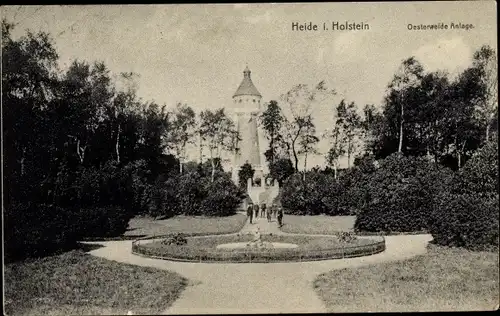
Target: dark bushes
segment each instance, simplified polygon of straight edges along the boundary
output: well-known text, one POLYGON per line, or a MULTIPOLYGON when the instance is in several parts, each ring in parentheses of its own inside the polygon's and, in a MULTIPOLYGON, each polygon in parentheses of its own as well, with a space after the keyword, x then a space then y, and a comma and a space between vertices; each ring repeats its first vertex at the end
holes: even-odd
POLYGON ((451 171, 420 157, 404 157, 395 153, 383 160, 379 168, 373 173, 368 185, 366 203, 361 206, 361 210, 357 217, 355 225, 356 230, 376 232, 415 232, 427 230, 429 224, 434 197, 445 190, 450 186, 452 179, 451 171))
POLYGON ((56 206, 43 204, 24 203, 22 204, 13 204, 9 207, 4 209, 4 246, 5 258, 6 262, 31 256, 36 257, 41 257, 59 250, 65 250, 73 248, 76 244, 76 240, 80 232, 76 224, 78 223, 69 211, 56 206))
POLYGON ((449 192, 441 194, 435 199, 431 230, 435 243, 440 245, 465 247, 472 249, 480 249, 499 245, 499 219, 498 206, 499 202, 498 187, 498 140, 493 140, 477 151, 456 176, 454 183, 449 192))
POLYGON ((488 198, 467 194, 457 194, 445 193, 439 195, 435 201, 435 208, 430 227, 430 231, 434 238, 434 243, 441 245, 463 247, 471 249, 480 249, 499 245, 498 196, 488 198))
POLYGON ((104 207, 97 207, 80 209, 75 212, 75 217, 74 222, 76 226, 75 230, 79 232, 79 237, 82 238, 91 237, 89 238, 98 237, 114 237, 119 236, 125 232, 128 226, 128 223, 131 217, 130 214, 119 206, 108 206, 104 207))
POLYGON ((304 180, 302 174, 293 174, 283 185, 281 197, 281 203, 288 213, 296 215, 307 215, 330 214, 336 212, 335 192, 336 185, 335 180, 331 176, 317 172, 307 172, 304 180), (335 208, 334 210, 329 208, 335 208))
POLYGON ((214 182, 210 182, 210 176, 201 175, 196 171, 192 171, 169 179, 157 185, 158 190, 154 215, 161 217, 170 217, 176 215, 199 216, 199 215, 212 216, 226 216, 235 214, 236 209, 244 198, 244 188, 239 188, 233 183, 228 175, 222 172, 217 172, 214 182))
POLYGON ((200 209, 198 210, 199 214, 207 216, 227 216, 235 214, 235 211, 245 197, 245 190, 236 186, 228 176, 221 176, 213 182, 204 182, 206 194, 201 203, 200 209))

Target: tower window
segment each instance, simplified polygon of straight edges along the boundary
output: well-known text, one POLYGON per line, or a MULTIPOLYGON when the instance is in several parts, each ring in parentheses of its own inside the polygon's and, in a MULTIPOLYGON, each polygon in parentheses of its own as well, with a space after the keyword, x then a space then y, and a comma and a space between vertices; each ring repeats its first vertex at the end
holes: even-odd
POLYGON ((256 101, 254 98, 253 100, 254 104, 256 101))

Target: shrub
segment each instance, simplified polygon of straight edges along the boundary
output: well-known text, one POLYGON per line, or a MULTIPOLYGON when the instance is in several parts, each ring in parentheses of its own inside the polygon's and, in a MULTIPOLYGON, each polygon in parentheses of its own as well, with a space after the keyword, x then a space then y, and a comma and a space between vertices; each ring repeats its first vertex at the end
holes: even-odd
POLYGON ((418 232, 428 228, 432 207, 432 203, 434 196, 448 189, 453 178, 451 171, 420 157, 405 157, 395 154, 388 157, 381 162, 380 167, 373 173, 368 185, 366 203, 361 207, 355 223, 355 229, 360 231, 381 232, 418 232))
POLYGON ((307 172, 305 176, 305 180, 303 180, 303 175, 297 174, 290 177, 283 185, 281 192, 281 204, 290 214, 301 215, 311 215, 326 214, 334 212, 328 208, 334 207, 335 203, 333 198, 327 198, 332 196, 332 189, 336 187, 334 177, 317 172, 307 172))
POLYGON ((354 162, 354 166, 352 168, 348 169, 339 176, 339 186, 340 190, 339 195, 339 213, 343 215, 354 215, 368 203, 369 199, 369 191, 368 193, 369 183, 371 178, 376 169, 375 166, 375 159, 371 156, 364 156, 362 157, 357 157, 354 162))
POLYGON ((499 243, 498 184, 498 143, 494 140, 481 147, 457 174, 451 192, 438 195, 435 199, 430 230, 434 238, 434 242, 441 245, 464 247, 472 249, 494 246, 498 247, 499 243))
POLYGON ((208 216, 227 216, 235 214, 236 210, 246 196, 244 188, 238 188, 228 176, 216 178, 214 182, 205 182, 205 191, 207 194, 201 202, 199 210, 200 214, 208 216))
POLYGON ((357 239, 353 232, 339 232, 336 234, 339 241, 339 242, 344 243, 350 243, 356 241, 357 239))
POLYGON ((79 238, 92 237, 114 237, 122 235, 127 229, 129 220, 134 215, 119 206, 107 206, 105 207, 101 207, 83 208, 74 212, 75 214, 74 222, 76 226, 74 230, 78 231, 79 238))
POLYGON ((498 194, 499 190, 498 181, 498 140, 492 140, 479 149, 460 171, 456 181, 454 191, 458 193, 462 193, 482 195, 498 194))
POLYGON ((247 180, 253 178, 255 171, 251 165, 247 162, 241 166, 241 168, 238 173, 240 187, 245 188, 247 187, 247 180))
POLYGON ((187 238, 181 233, 177 233, 177 234, 170 236, 167 238, 161 241, 161 244, 166 245, 174 245, 179 246, 188 244, 187 243, 187 238))
POLYGON ((76 245, 76 241, 79 234, 77 227, 78 222, 73 215, 66 209, 51 205, 28 203, 14 204, 4 209, 4 252, 6 261, 11 261, 28 257, 40 257, 49 255, 59 250, 65 250, 70 249, 76 245))
POLYGON ((489 246, 499 246, 499 220, 498 207, 499 201, 498 196, 486 197, 481 197, 476 195, 444 193, 439 195, 435 198, 433 216, 430 227, 430 231, 434 238, 434 242, 439 245, 465 247, 471 249, 480 249, 489 246))
POLYGON ((270 174, 272 178, 277 180, 280 186, 282 186, 285 181, 293 174, 294 174, 295 170, 292 163, 290 159, 280 158, 269 164, 270 174))
POLYGON ((178 216, 180 214, 187 215, 199 215, 202 202, 205 197, 206 197, 207 193, 205 189, 207 187, 202 183, 209 181, 206 177, 202 177, 197 173, 184 173, 178 178, 171 181, 174 181, 169 188, 175 190, 175 201, 171 201, 175 204, 175 212, 178 216))

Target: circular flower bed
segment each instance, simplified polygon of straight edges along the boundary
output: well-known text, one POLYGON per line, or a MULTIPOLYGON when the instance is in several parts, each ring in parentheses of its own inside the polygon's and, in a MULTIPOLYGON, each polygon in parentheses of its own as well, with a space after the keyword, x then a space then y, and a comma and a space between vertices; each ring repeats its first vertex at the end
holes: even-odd
POLYGON ((187 237, 187 243, 183 244, 167 243, 163 240, 171 240, 171 235, 162 239, 150 240, 135 240, 132 245, 132 252, 139 255, 176 261, 201 262, 265 262, 306 261, 348 258, 375 254, 385 250, 385 241, 383 237, 361 237, 345 239, 337 236, 291 235, 261 235, 262 242, 295 244, 299 247, 291 249, 271 248, 254 249, 256 248, 238 249, 216 248, 221 244, 244 242, 251 242, 255 237, 251 235, 234 234, 236 235, 210 236, 199 236, 187 237))

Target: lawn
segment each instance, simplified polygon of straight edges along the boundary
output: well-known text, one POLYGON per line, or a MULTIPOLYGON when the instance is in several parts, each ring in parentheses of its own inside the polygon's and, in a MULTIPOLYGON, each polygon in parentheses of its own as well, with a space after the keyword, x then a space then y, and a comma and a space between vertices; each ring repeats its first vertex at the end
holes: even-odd
POLYGON ((178 260, 197 261, 251 262, 273 262, 333 259, 371 254, 382 251, 384 246, 380 239, 375 237, 365 237, 341 243, 336 236, 288 235, 261 235, 263 242, 291 243, 299 247, 289 249, 268 247, 261 248, 245 247, 245 244, 253 240, 254 236, 235 234, 234 235, 193 237, 186 238, 187 243, 182 245, 172 244, 164 244, 162 240, 147 241, 142 244, 133 244, 133 251, 142 255, 166 258, 178 260), (241 242, 243 247, 234 249, 216 248, 219 244, 241 242))
MULTIPOLYGON (((359 238, 355 241, 340 243, 336 237, 332 236, 300 236, 278 235, 261 235, 262 242, 271 242, 290 243, 299 245, 296 249, 305 250, 319 250, 368 245, 378 241, 370 238, 359 238)), ((193 237, 187 237, 187 244, 182 246, 174 245, 165 245, 160 241, 149 242, 142 245, 149 248, 160 248, 169 249, 178 248, 182 249, 186 252, 199 249, 218 251, 223 252, 232 250, 224 249, 215 249, 218 245, 227 243, 244 242, 249 242, 253 240, 255 236, 247 235, 239 235, 221 236, 193 237)))
POLYGON ((13 263, 5 265, 5 312, 9 315, 55 315, 126 314, 129 310, 136 314, 156 314, 164 311, 170 306, 187 284, 187 280, 175 273, 156 269, 123 264, 91 256, 79 249, 62 254, 44 258, 13 263))
POLYGON ((247 219, 246 215, 240 214, 235 214, 235 215, 224 217, 208 217, 198 216, 194 217, 182 216, 177 216, 172 218, 161 220, 155 220, 149 217, 136 217, 130 220, 128 231, 123 235, 128 236, 154 236, 177 232, 190 233, 194 232, 211 234, 214 233, 234 233, 240 231, 247 219))
POLYGON ((473 252, 461 249, 446 248, 430 245, 428 254, 405 261, 375 265, 352 269, 336 270, 319 276, 314 285, 318 294, 326 304, 330 312, 403 312, 416 311, 493 310, 499 303, 499 257, 498 252, 473 252))
POLYGON ((284 232, 291 233, 318 234, 334 234, 339 231, 353 231, 356 217, 354 216, 328 216, 324 215, 308 216, 301 216, 284 214, 283 220, 284 226, 280 229, 284 232))

